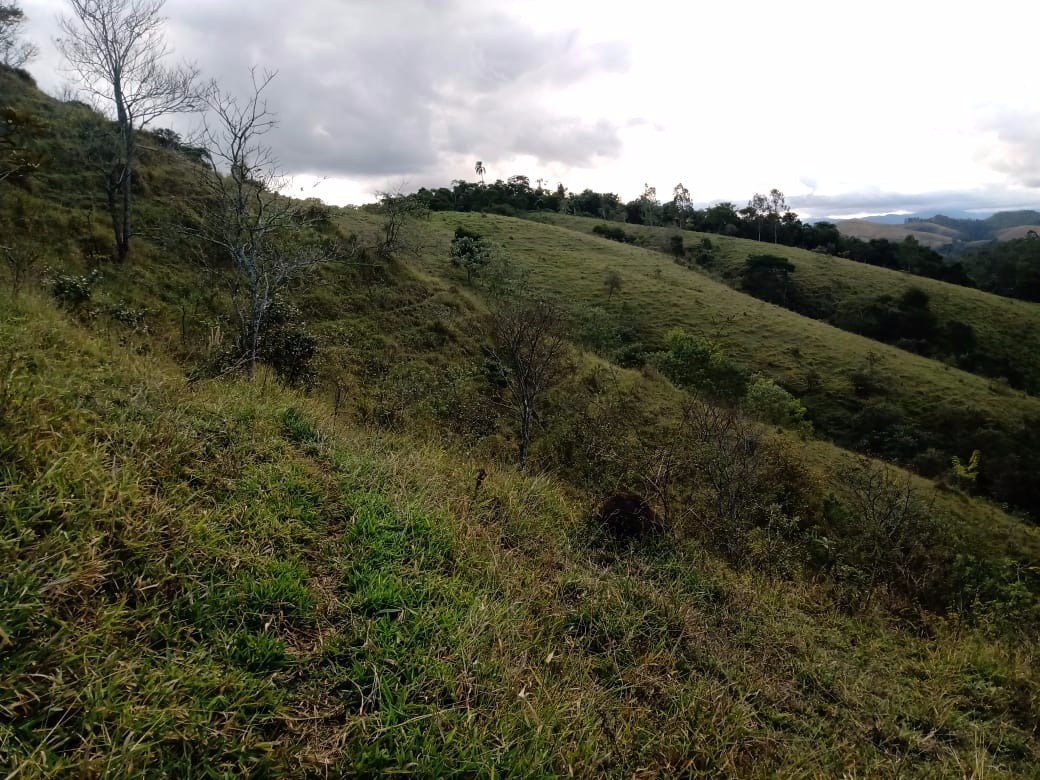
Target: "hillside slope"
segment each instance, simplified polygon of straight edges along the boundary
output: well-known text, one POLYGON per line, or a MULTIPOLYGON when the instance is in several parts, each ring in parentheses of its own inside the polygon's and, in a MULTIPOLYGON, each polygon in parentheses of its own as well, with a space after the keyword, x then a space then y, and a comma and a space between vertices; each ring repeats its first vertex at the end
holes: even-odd
POLYGON ((472 463, 419 441, 337 423, 325 409, 266 380, 217 379, 188 384, 174 364, 125 351, 117 336, 92 336, 40 300, 0 295, 0 342, 7 357, 0 430, 3 546, 0 550, 0 747, 11 776, 371 773, 404 768, 420 774, 605 774, 659 776, 692 773, 901 774, 1029 773, 1039 760, 1036 646, 1024 637, 1010 645, 965 626, 935 622, 929 639, 904 630, 880 614, 844 615, 817 588, 736 573, 688 547, 619 548, 604 544, 586 524, 584 505, 549 477, 524 478, 494 467, 478 500, 471 495, 472 463))
MULTIPOLYGON (((652 252, 522 220, 451 214, 405 221, 388 252, 385 207, 343 210, 311 203, 315 220, 283 235, 282 250, 327 246, 327 261, 278 298, 261 367, 247 376, 221 262, 175 228, 191 215, 199 169, 192 155, 145 136, 136 203, 142 229, 127 265, 114 263, 87 140, 105 124, 84 106, 51 100, 18 81, 24 103, 48 120, 36 140, 49 161, 19 187, 0 182, 0 216, 5 262, 0 287, 0 765, 3 777, 474 776, 1028 776, 1039 762, 1040 529, 971 494, 974 465, 953 476, 943 453, 939 480, 922 479, 811 437, 803 424, 756 422, 748 394, 719 406, 669 380, 652 354, 675 324, 718 338, 732 355, 801 389, 820 425, 850 435, 847 411, 897 404, 923 426, 967 392, 973 405, 989 398, 974 377, 941 370, 753 299, 652 252), (516 468, 516 415, 503 384, 512 368, 489 353, 491 323, 505 301, 548 293, 574 314, 565 375, 539 405, 530 468, 516 468), (629 489, 644 491, 660 522, 636 539, 617 539, 595 510, 629 489), (494 260, 470 283, 447 251, 459 224, 492 239, 494 260), (891 363, 895 371, 872 400, 849 393, 865 360, 874 378, 891 363), (610 361, 620 344, 644 359, 628 369, 610 361), (606 289, 605 269, 617 270, 621 289, 606 289)), ((1031 397, 993 395, 983 469, 993 469, 996 435, 1032 414, 1031 397)), ((796 400, 765 382, 788 410, 796 400)))
MULTIPOLYGON (((695 247, 700 240, 707 239, 716 247, 711 270, 722 274, 727 283, 739 289, 741 273, 749 256, 767 254, 784 258, 792 264, 791 281, 805 294, 809 307, 819 312, 818 317, 843 309, 849 311, 884 296, 896 300, 912 287, 927 294, 929 309, 940 323, 960 322, 970 326, 979 352, 992 360, 992 371, 1013 370, 1020 383, 1028 387, 1040 387, 1040 305, 923 277, 797 248, 763 242, 684 231, 683 235, 686 246, 695 247)), ((674 228, 625 225, 625 231, 650 247, 668 252, 670 238, 678 233, 674 228)), ((556 215, 546 217, 539 215, 539 219, 590 234, 598 223, 594 220, 556 215)))
MULTIPOLYGON (((489 235, 530 274, 532 281, 576 310, 595 306, 639 334, 649 348, 659 348, 668 329, 678 327, 714 338, 727 352, 753 370, 766 373, 803 398, 819 431, 848 446, 872 449, 909 462, 929 448, 968 454, 977 447, 996 459, 1001 453, 1036 460, 1032 421, 1040 419, 1040 400, 1002 385, 903 350, 858 336, 740 293, 705 274, 678 265, 661 253, 594 237, 575 230, 502 217, 446 213, 433 218, 446 229, 457 223, 489 235), (605 279, 611 269, 621 274, 622 290, 609 302, 605 279), (985 433, 995 427, 1021 443, 1002 444, 985 433)), ((1035 316, 1035 306, 1016 301, 1002 301, 1010 319, 1017 310, 1035 316)), ((1014 465, 1005 459, 999 466, 991 460, 991 477, 1001 480, 1014 465)), ((1002 336, 1008 341, 1021 331, 1027 339, 1034 331, 1016 320, 1015 328, 1002 336)), ((595 221, 576 219, 566 223, 592 227, 595 221)), ((1029 484, 1022 471, 1013 483, 1019 486, 1029 484)), ((447 271, 447 239, 440 264, 447 271)), ((1034 499, 1022 494, 1022 500, 1032 507, 1034 499)), ((973 298, 982 301, 993 297, 977 294, 973 298)))
POLYGON ((938 250, 951 245, 957 238, 957 233, 952 229, 930 223, 916 223, 909 225, 884 224, 863 219, 848 219, 835 222, 841 234, 866 241, 874 239, 883 239, 895 242, 903 241, 906 237, 911 236, 924 246, 938 250))

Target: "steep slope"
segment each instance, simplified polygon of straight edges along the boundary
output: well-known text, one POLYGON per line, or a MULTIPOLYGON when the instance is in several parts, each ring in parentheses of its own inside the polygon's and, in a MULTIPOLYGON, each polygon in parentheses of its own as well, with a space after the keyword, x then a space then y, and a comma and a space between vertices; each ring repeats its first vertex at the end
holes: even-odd
MULTIPOLYGON (((979 448, 991 461, 981 482, 994 494, 1023 508, 1040 509, 1040 495, 1035 495, 1027 475, 1040 456, 1034 421, 1040 418, 1040 400, 993 381, 839 329, 745 295, 700 272, 679 266, 661 253, 598 238, 567 228, 550 228, 524 220, 468 214, 442 214, 433 218, 446 230, 457 223, 491 236, 530 274, 533 283, 555 295, 576 312, 593 305, 606 311, 614 320, 642 333, 649 346, 657 349, 669 329, 678 327, 714 338, 729 353, 751 369, 770 375, 803 398, 819 431, 844 445, 881 453, 926 470, 958 454, 962 458, 979 448), (611 269, 621 274, 622 292, 609 302, 604 279, 611 269)), ((1035 306, 1021 302, 997 299, 1006 312, 1008 332, 1000 335, 1007 341, 1034 338, 1035 306), (1014 315, 1019 311, 1026 313, 1024 322, 1014 315)), ((976 294, 971 297, 980 302, 980 323, 991 296, 976 294)), ((591 228, 595 221, 575 219, 567 224, 591 228)), ((448 273, 446 237, 440 266, 448 273)), ((948 287, 951 297, 960 294, 960 288, 948 287)))
POLYGON ((0 735, 5 769, 17 776, 368 773, 404 767, 421 774, 680 774, 692 772, 835 774, 840 772, 961 774, 968 765, 1025 774, 1037 763, 1035 645, 1022 638, 1013 646, 963 627, 935 623, 931 639, 902 630, 879 614, 843 615, 814 587, 732 572, 706 556, 664 545, 643 550, 606 547, 585 525, 583 506, 547 477, 525 479, 493 467, 480 498, 470 496, 473 464, 417 441, 335 423, 321 407, 261 379, 204 381, 189 386, 171 363, 124 352, 117 339, 89 335, 39 300, 0 296, 0 336, 7 358, 0 429, 3 546, 0 550, 0 735))
MULTIPOLYGON (((19 190, 0 183, 0 227, 38 263, 15 294, 0 289, 0 760, 5 776, 343 776, 403 772, 424 776, 955 775, 972 771, 1027 775, 1040 760, 1037 655, 1040 531, 944 482, 941 488, 798 433, 759 426, 736 413, 696 401, 650 366, 628 371, 574 348, 574 373, 545 400, 532 472, 514 469, 515 425, 486 346, 492 279, 469 285, 447 257, 452 232, 459 222, 494 238, 509 271, 564 302, 580 321, 631 322, 651 347, 672 324, 716 335, 749 366, 797 380, 804 360, 820 367, 819 410, 841 410, 863 342, 749 298, 653 253, 530 222, 448 214, 406 225, 390 258, 371 249, 386 216, 377 210, 318 210, 326 219, 289 239, 327 242, 344 251, 279 301, 293 359, 313 358, 310 390, 288 390, 267 367, 250 379, 235 372, 234 322, 224 290, 175 230, 196 173, 189 155, 157 147, 142 159, 138 205, 146 227, 127 266, 108 262, 95 173, 80 156, 72 121, 92 114, 31 93, 51 128, 39 139, 59 161, 19 190), (618 543, 593 519, 595 507, 612 491, 649 484, 682 462, 659 459, 688 413, 735 423, 736 434, 695 432, 683 441, 688 470, 668 494, 682 501, 662 537, 618 543), (898 525, 884 528, 855 499, 860 489, 892 510, 898 525), (741 460, 719 480, 716 467, 731 442, 741 460), (603 271, 617 269, 622 288, 608 301, 603 271), (896 578, 879 570, 889 555, 903 567, 896 578), (735 492, 748 519, 736 523, 735 492)), ((1010 396, 994 426, 1030 413, 1032 399, 1010 396)), ((927 385, 919 413, 948 389, 927 385)), ((901 386, 886 398, 910 405, 914 395, 901 386)), ((902 369, 915 381, 928 373, 913 362, 902 369)))
MULTIPOLYGON (((1040 387, 1040 305, 905 273, 793 247, 686 231, 683 235, 686 246, 694 247, 704 238, 716 246, 714 270, 722 273, 729 284, 739 288, 740 275, 748 257, 761 253, 786 258, 794 267, 790 280, 805 293, 809 307, 823 314, 865 303, 885 295, 896 300, 913 286, 927 294, 929 308, 941 323, 958 322, 972 327, 978 350, 994 363, 994 373, 1002 366, 1010 367, 1027 387, 1040 387)), ((670 238, 678 233, 674 228, 625 225, 624 230, 650 246, 668 252, 670 238)), ((599 222, 587 219, 554 215, 546 218, 554 224, 590 233, 599 222)))

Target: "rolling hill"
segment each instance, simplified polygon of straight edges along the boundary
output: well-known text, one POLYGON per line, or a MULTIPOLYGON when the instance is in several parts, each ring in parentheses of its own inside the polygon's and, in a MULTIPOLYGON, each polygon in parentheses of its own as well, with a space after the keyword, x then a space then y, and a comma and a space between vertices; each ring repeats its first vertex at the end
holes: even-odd
POLYGON ((1029 210, 998 212, 984 219, 956 218, 938 215, 928 218, 914 218, 904 220, 897 224, 887 221, 883 222, 866 219, 839 220, 836 224, 843 234, 864 240, 885 239, 896 242, 911 236, 924 245, 941 252, 951 249, 955 245, 998 240, 1003 241, 1024 237, 1029 230, 1035 230, 1040 221, 1040 212, 1029 210))
POLYGON ((890 224, 874 222, 866 219, 849 219, 836 222, 839 230, 845 235, 867 241, 874 239, 883 239, 895 242, 902 241, 910 235, 923 245, 936 250, 949 246, 957 239, 956 231, 936 224, 925 222, 911 224, 890 224))
MULTIPOLYGON (((1039 763, 1040 530, 1030 518, 1040 400, 990 380, 763 302, 651 248, 665 234, 646 228, 642 247, 592 236, 593 221, 418 212, 400 221, 388 248, 388 204, 345 210, 308 202, 309 218, 286 231, 278 251, 328 248, 325 261, 277 300, 261 366, 244 371, 233 307, 221 279, 229 261, 191 240, 201 172, 191 152, 144 135, 136 195, 141 231, 128 264, 114 264, 97 174, 82 141, 104 122, 82 105, 52 100, 0 68, 0 96, 45 120, 33 139, 45 163, 19 186, 0 181, 0 510, 0 763, 6 776, 521 776, 1030 775, 1039 763), (519 372, 494 336, 504 309, 531 301, 555 303, 566 340, 558 380, 539 400, 530 468, 516 466, 517 419, 508 384, 519 372), (599 506, 638 490, 659 522, 636 538, 620 538, 599 506), (488 255, 472 279, 451 260, 458 228, 486 242, 488 255), (742 397, 723 399, 687 377, 721 371, 740 380, 742 397), (928 477, 861 455, 896 442, 914 456, 897 458, 928 477), (817 433, 772 411, 804 405, 817 433)), ((1004 327, 1031 346, 1036 307, 941 285, 927 288, 937 310, 969 320, 988 350, 1013 352, 1004 327)), ((788 256, 814 297, 900 290, 901 276, 792 251, 788 256)), ((759 245, 720 241, 720 262, 738 264, 759 245)))

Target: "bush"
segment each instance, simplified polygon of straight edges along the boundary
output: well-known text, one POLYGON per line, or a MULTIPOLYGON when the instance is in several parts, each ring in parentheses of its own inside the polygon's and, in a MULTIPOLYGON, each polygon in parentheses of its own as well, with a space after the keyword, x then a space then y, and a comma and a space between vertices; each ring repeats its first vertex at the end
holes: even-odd
POLYGON ((491 262, 493 258, 493 251, 490 241, 478 234, 459 225, 456 230, 450 249, 450 257, 452 264, 465 270, 467 275, 467 282, 472 284, 475 277, 479 275, 491 262))
POLYGON ((675 383, 690 389, 703 392, 717 399, 735 401, 744 396, 748 379, 746 370, 726 356, 716 343, 702 337, 690 335, 678 328, 669 332, 666 340, 667 350, 653 354, 653 359, 658 368, 675 383))
POLYGON ((915 600, 933 603, 942 602, 947 589, 946 572, 951 543, 945 522, 914 485, 909 474, 900 474, 886 465, 860 458, 856 465, 842 470, 840 477, 847 491, 844 501, 833 500, 830 505, 830 517, 834 532, 832 569, 845 601, 851 605, 860 606, 871 600, 879 588, 884 588, 915 600))
POLYGON ((757 374, 747 387, 745 402, 748 412, 758 419, 771 424, 796 428, 805 433, 811 432, 811 424, 805 418, 807 410, 801 401, 767 377, 757 374))
POLYGON ((609 534, 622 539, 631 539, 658 534, 663 528, 660 520, 645 498, 632 493, 620 493, 612 496, 603 503, 597 513, 598 522, 609 534))
POLYGON ((52 295, 61 306, 72 311, 79 311, 91 301, 94 289, 101 278, 100 272, 95 268, 90 274, 83 276, 72 274, 58 274, 50 277, 48 286, 52 295))
POLYGON ((634 243, 634 238, 627 233, 620 227, 603 225, 596 225, 592 232, 597 235, 605 238, 623 243, 634 243))
POLYGON ((299 310, 291 304, 283 300, 277 300, 269 313, 262 337, 258 356, 263 362, 272 367, 282 380, 293 386, 311 386, 317 377, 319 349, 318 339, 308 329, 299 310))

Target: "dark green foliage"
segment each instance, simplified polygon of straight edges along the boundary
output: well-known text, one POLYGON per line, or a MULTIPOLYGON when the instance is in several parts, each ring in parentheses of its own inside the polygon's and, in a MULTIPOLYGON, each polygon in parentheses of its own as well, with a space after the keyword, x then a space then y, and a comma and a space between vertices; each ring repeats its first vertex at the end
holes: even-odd
POLYGON ((669 246, 672 256, 678 261, 685 256, 686 250, 684 246, 683 237, 677 234, 670 237, 669 242, 669 246))
POLYGON ((287 383, 294 386, 306 386, 314 384, 317 374, 320 351, 318 339, 311 331, 305 318, 297 307, 283 298, 277 298, 267 316, 261 338, 259 353, 260 360, 275 369, 276 373, 287 383))
POLYGON ((622 227, 599 224, 593 228, 593 233, 599 236, 622 243, 634 243, 634 238, 624 231, 622 227))
POLYGON ((487 239, 459 225, 456 229, 450 250, 451 264, 462 268, 466 271, 468 283, 472 284, 475 278, 489 266, 493 257, 493 247, 487 239))
POLYGON ((1002 295, 1040 302, 1040 239, 1032 236, 964 251, 957 257, 979 288, 1002 295))
POLYGON ((767 254, 757 254, 747 258, 741 276, 743 290, 756 297, 781 306, 788 307, 791 294, 791 273, 795 271, 795 266, 784 258, 767 254))
POLYGON ((318 433, 316 427, 301 410, 295 407, 288 407, 282 414, 282 422, 285 433, 289 440, 296 443, 309 443, 318 440, 318 433))
POLYGON ((728 358, 717 344, 703 337, 691 335, 677 329, 670 332, 666 339, 667 350, 653 354, 653 361, 663 373, 679 385, 720 400, 733 402, 743 397, 749 378, 748 372, 741 366, 728 358))

